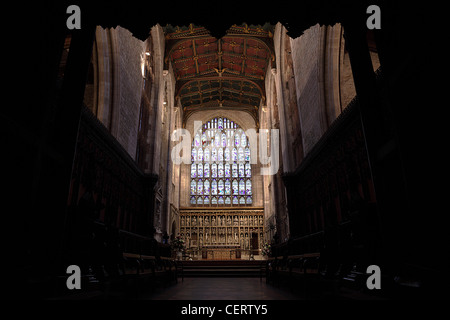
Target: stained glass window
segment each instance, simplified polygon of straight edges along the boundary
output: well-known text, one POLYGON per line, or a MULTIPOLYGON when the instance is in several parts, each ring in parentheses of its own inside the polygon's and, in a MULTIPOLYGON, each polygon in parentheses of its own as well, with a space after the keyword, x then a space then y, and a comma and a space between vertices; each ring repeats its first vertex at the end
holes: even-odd
POLYGON ((246 162, 250 162, 250 151, 249 147, 246 147, 245 150, 245 157, 244 157, 246 162))
POLYGON ((203 167, 202 163, 200 163, 199 162, 198 167, 197 171, 198 175, 199 178, 203 178, 203 167))
POLYGON ((198 134, 196 134, 194 140, 194 145, 196 148, 200 146, 200 135, 198 134))
POLYGON ((196 182, 197 181, 193 180, 191 182, 191 195, 195 195, 196 193, 196 182))
POLYGON ((191 157, 192 161, 191 170, 191 194, 190 201, 191 205, 210 206, 219 206, 223 205, 230 206, 252 205, 252 186, 251 179, 250 146, 245 132, 234 122, 226 118, 214 118, 203 125, 195 134, 192 144, 192 148, 191 157))
POLYGON ((199 180, 197 184, 197 195, 202 195, 203 193, 203 181, 201 180, 199 180))
POLYGON ((238 183, 236 179, 234 179, 232 185, 233 193, 234 195, 238 195, 238 183))
POLYGON ((222 179, 220 179, 218 183, 218 193, 219 195, 223 195, 224 193, 224 183, 222 179))
POLYGON ((220 162, 218 165, 218 177, 221 178, 225 175, 224 174, 223 162, 220 162))
POLYGON ((233 161, 237 161, 237 150, 238 149, 234 148, 232 150, 232 158, 231 160, 233 161))
POLYGON ((239 177, 244 177, 244 165, 243 163, 239 163, 239 177))
MULTIPOLYGON (((210 174, 209 163, 205 163, 203 170, 204 179, 205 178, 209 178, 210 176, 210 174)), ((249 175, 246 176, 249 177, 249 175)), ((246 169, 247 171, 247 166, 246 169)), ((248 169, 250 170, 249 167, 248 169)))
POLYGON ((212 193, 210 194, 214 195, 217 195, 217 183, 215 178, 212 182, 211 189, 212 193))
MULTIPOLYGON (((238 153, 238 158, 239 162, 241 162, 245 161, 244 158, 244 152, 243 148, 239 148, 238 153)), ((199 159, 201 162, 200 155, 200 151, 199 154, 199 159)), ((200 148, 199 151, 201 150, 200 148)), ((202 155, 203 157, 203 154, 202 155)))
POLYGON ((209 180, 205 180, 204 185, 204 193, 205 195, 209 195, 210 193, 210 182, 209 180))
POLYGON ((240 179, 239 186, 239 195, 245 195, 245 183, 243 179, 240 179))
POLYGON ((231 193, 231 184, 229 180, 230 179, 226 179, 225 184, 225 195, 230 195, 231 193))
POLYGON ((250 195, 252 194, 251 181, 250 179, 247 179, 246 184, 246 195, 250 195))
POLYGON ((191 167, 191 178, 195 178, 197 177, 196 172, 196 164, 192 164, 191 167))
POLYGON ((231 174, 230 165, 231 164, 227 163, 225 165, 225 177, 227 177, 227 178, 231 177, 231 174))
POLYGON ((241 136, 241 147, 245 147, 246 145, 246 143, 247 139, 245 134, 244 132, 241 136))
POLYGON ((228 162, 230 161, 230 150, 231 149, 227 148, 225 150, 225 161, 228 162))
POLYGON ((217 164, 215 163, 214 162, 211 166, 211 170, 212 178, 217 178, 217 164))

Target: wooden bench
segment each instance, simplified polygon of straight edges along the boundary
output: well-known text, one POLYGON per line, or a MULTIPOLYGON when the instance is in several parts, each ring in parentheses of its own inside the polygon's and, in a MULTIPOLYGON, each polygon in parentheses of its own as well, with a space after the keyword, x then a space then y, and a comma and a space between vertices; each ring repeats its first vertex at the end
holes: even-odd
POLYGON ((320 253, 317 252, 313 253, 308 253, 297 255, 287 256, 288 276, 289 282, 291 290, 300 290, 305 296, 305 298, 312 296, 319 292, 321 288, 320 257, 320 253))
POLYGON ((147 275, 151 276, 151 284, 154 286, 166 286, 166 285, 177 281, 177 270, 175 262, 172 258, 164 257, 160 257, 141 255, 141 259, 143 267, 142 271, 147 275))
POLYGON ((298 275, 312 274, 317 275, 319 274, 320 260, 320 253, 305 253, 307 254, 288 256, 288 262, 289 276, 292 277, 298 275))
POLYGON ((266 282, 274 285, 278 285, 280 280, 283 276, 283 275, 286 271, 286 265, 287 259, 283 256, 280 256, 276 257, 269 257, 266 263, 266 282))
POLYGON ((132 290, 131 293, 137 297, 140 293, 149 289, 153 290, 156 287, 161 285, 164 286, 175 280, 176 282, 176 267, 173 259, 164 257, 158 257, 126 252, 122 254, 123 258, 121 266, 121 271, 120 280, 122 283, 122 290, 132 290))

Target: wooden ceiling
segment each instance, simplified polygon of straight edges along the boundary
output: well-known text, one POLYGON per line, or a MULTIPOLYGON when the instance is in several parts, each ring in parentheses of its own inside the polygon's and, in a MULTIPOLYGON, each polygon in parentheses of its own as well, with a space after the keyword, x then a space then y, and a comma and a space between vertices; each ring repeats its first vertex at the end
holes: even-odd
POLYGON ((218 108, 234 110, 240 110, 250 113, 258 126, 258 111, 261 101, 265 101, 264 81, 267 69, 274 62, 273 39, 273 26, 269 24, 263 26, 233 25, 220 40, 211 36, 209 31, 203 27, 191 24, 187 27, 173 27, 169 25, 164 28, 166 37, 166 51, 165 58, 166 68, 171 62, 177 82, 176 87, 176 95, 180 100, 183 107, 185 121, 193 112, 218 108))

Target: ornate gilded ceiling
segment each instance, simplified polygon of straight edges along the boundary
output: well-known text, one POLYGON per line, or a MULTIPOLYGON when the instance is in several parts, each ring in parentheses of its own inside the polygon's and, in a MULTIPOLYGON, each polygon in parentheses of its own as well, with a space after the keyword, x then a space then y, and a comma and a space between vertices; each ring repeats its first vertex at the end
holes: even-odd
POLYGON ((265 101, 264 80, 267 69, 274 60, 272 34, 273 26, 268 24, 264 26, 233 25, 221 39, 216 39, 203 27, 191 25, 182 28, 169 26, 165 26, 166 40, 166 49, 165 62, 167 66, 171 62, 177 82, 176 89, 176 96, 180 99, 184 112, 184 120, 192 113, 201 110, 217 108, 236 110, 242 110, 250 113, 258 124, 258 110, 262 100, 265 101))

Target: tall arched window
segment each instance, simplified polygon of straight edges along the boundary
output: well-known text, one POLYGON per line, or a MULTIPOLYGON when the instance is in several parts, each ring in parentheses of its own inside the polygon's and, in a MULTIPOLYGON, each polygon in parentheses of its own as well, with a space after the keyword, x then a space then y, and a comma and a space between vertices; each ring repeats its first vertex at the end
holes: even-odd
POLYGON ((252 204, 252 190, 250 156, 250 152, 248 138, 243 130, 235 123, 225 118, 218 117, 211 120, 205 124, 195 133, 192 145, 191 186, 191 196, 190 201, 191 205, 210 206, 243 206, 252 204))

